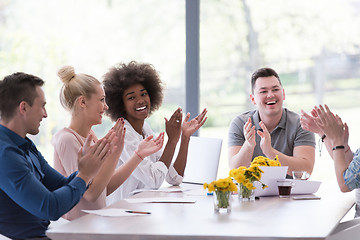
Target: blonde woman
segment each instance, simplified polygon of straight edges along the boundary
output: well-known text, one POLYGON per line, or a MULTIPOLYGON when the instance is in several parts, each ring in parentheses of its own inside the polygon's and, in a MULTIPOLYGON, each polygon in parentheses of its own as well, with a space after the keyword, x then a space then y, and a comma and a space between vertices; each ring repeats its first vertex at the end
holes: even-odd
MULTIPOLYGON (((63 84, 60 96, 61 105, 71 113, 71 121, 69 127, 65 127, 55 134, 52 143, 54 147, 54 167, 65 176, 69 175, 74 171, 78 170, 78 164, 75 160, 80 148, 84 145, 86 137, 91 135, 95 143, 97 139, 91 127, 102 123, 103 114, 108 108, 105 99, 105 94, 101 83, 95 78, 86 74, 75 74, 74 68, 70 66, 64 66, 58 71, 58 75, 63 84)), ((106 196, 113 192, 126 180, 141 161, 146 157, 160 150, 163 144, 164 134, 163 132, 155 139, 151 136, 143 140, 128 162, 116 169, 117 163, 123 149, 125 132, 124 121, 121 117, 116 122, 114 126, 109 132, 107 137, 111 138, 113 144, 117 145, 116 151, 107 157, 99 172, 93 179, 88 189, 78 204, 68 213, 63 217, 69 220, 72 220, 85 214, 82 210, 100 209, 106 206, 106 196)))

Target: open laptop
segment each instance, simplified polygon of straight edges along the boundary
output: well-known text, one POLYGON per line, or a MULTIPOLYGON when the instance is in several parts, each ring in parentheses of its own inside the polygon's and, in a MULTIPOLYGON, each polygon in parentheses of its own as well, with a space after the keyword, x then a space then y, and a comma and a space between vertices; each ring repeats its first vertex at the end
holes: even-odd
POLYGON ((217 179, 218 166, 221 152, 222 143, 222 139, 217 138, 213 138, 199 137, 191 136, 189 144, 187 162, 184 174, 183 183, 191 183, 198 184, 209 183, 217 179))

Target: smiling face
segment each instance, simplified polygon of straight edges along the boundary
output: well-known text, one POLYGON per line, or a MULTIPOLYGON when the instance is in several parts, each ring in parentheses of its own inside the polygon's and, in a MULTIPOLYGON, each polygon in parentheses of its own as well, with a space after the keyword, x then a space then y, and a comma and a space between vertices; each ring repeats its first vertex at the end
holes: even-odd
POLYGON ((269 77, 259 77, 256 81, 253 92, 250 96, 252 103, 257 106, 258 109, 261 116, 275 116, 282 113, 283 100, 285 100, 285 93, 278 79, 274 75, 269 77))
POLYGON ((132 125, 136 122, 142 121, 142 122, 148 117, 151 105, 149 94, 148 95, 147 91, 142 84, 136 84, 131 86, 124 91, 123 98, 126 114, 126 118, 132 125))
POLYGON ((42 119, 47 117, 47 113, 45 107, 46 101, 44 93, 41 87, 37 85, 36 90, 37 96, 34 100, 32 106, 31 106, 26 103, 27 104, 26 109, 26 116, 25 114, 26 122, 25 120, 26 128, 26 133, 30 134, 35 135, 39 133, 40 121, 41 123, 42 119))
POLYGON ((95 125, 103 123, 102 122, 102 118, 104 113, 108 108, 108 107, 105 101, 105 93, 102 86, 100 84, 96 84, 95 87, 96 92, 92 94, 91 94, 90 98, 86 98, 85 100, 86 112, 85 110, 86 118, 90 120, 91 125, 95 125))

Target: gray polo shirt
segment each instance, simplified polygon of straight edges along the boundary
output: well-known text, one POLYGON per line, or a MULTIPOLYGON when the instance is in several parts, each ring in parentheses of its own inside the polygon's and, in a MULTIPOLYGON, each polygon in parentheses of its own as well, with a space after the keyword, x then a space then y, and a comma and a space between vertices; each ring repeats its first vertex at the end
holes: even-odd
MULTIPOLYGON (((282 117, 279 123, 274 130, 270 133, 271 137, 271 143, 272 147, 286 155, 293 156, 293 151, 294 147, 299 146, 311 146, 315 147, 316 143, 314 133, 305 130, 301 127, 299 115, 283 107, 283 112, 282 117)), ((256 130, 260 130, 259 122, 261 121, 259 115, 258 110, 253 110, 244 113, 234 118, 230 125, 229 129, 228 138, 228 146, 242 146, 245 141, 245 137, 243 133, 243 127, 247 121, 250 116, 252 123, 256 125, 256 130)), ((260 136, 256 133, 256 146, 254 150, 253 157, 261 156, 265 156, 262 151, 260 147, 260 136)))

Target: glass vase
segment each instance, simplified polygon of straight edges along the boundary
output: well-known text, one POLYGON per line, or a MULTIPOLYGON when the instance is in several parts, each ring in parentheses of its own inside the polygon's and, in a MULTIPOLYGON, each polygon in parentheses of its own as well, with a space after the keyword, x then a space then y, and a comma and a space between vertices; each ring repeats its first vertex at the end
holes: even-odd
POLYGON ((240 201, 255 201, 255 191, 253 188, 252 190, 247 188, 246 186, 241 183, 240 182, 239 187, 238 196, 240 201))
POLYGON ((220 191, 216 190, 214 193, 214 208, 215 212, 231 212, 231 196, 232 192, 230 191, 220 191))

